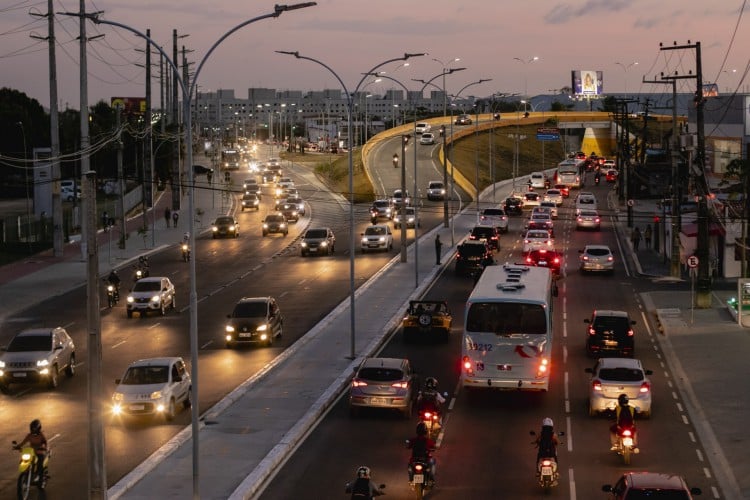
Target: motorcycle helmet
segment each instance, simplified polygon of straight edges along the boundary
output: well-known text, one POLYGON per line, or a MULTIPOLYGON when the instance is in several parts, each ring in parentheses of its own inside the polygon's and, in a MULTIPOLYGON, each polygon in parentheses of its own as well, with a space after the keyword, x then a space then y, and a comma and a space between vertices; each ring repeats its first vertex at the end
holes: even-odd
POLYGON ((542 423, 542 427, 554 427, 554 424, 552 419, 548 417, 546 418, 544 418, 542 423))
POLYGON ((428 377, 425 381, 425 385, 426 389, 434 390, 437 388, 438 382, 436 378, 432 377, 428 377))
POLYGON ((370 470, 369 467, 365 466, 360 466, 357 470, 357 477, 360 478, 369 478, 370 474, 370 470))
POLYGON ((42 428, 42 425, 40 420, 39 419, 35 419, 31 421, 29 426, 31 434, 32 433, 36 433, 34 434, 41 432, 42 428))
POLYGON ((629 399, 627 395, 625 394, 621 394, 618 398, 618 402, 620 406, 627 406, 629 402, 629 399))
POLYGON ((423 422, 419 422, 416 428, 416 432, 417 436, 426 436, 428 432, 427 425, 423 422))

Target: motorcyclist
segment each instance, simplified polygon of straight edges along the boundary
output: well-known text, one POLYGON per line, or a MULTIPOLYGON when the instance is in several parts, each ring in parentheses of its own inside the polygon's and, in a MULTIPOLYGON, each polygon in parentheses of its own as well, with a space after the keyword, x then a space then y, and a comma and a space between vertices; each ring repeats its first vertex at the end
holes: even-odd
POLYGON ((408 469, 409 473, 409 478, 410 484, 413 480, 413 463, 417 461, 428 462, 430 465, 430 475, 433 485, 436 481, 436 461, 431 453, 436 449, 436 445, 434 441, 429 438, 427 426, 424 422, 419 422, 416 428, 416 436, 407 441, 407 445, 412 451, 408 469))
POLYGON ((42 425, 40 419, 35 419, 30 422, 29 427, 30 432, 17 444, 13 447, 16 449, 20 449, 27 443, 33 448, 36 455, 36 466, 34 482, 38 482, 41 478, 41 475, 43 471, 43 465, 47 452, 47 440, 45 436, 42 432, 42 425))
POLYGON ((351 493, 351 500, 369 500, 375 496, 379 496, 384 494, 383 490, 378 489, 374 482, 370 479, 370 468, 366 466, 360 466, 356 472, 356 477, 353 482, 347 483, 345 491, 347 493, 351 493))
POLYGON ((189 242, 190 236, 189 232, 185 232, 183 236, 182 243, 184 243, 188 244, 189 242))
POLYGON ((554 458, 557 462, 557 448, 559 441, 554 431, 554 424, 551 418, 548 417, 543 419, 541 430, 534 442, 538 449, 537 458, 537 463, 543 458, 554 458))
POLYGON ((115 298, 119 298, 119 289, 121 280, 115 269, 112 269, 107 278, 107 282, 114 287, 115 298))
POLYGON ((625 394, 621 394, 618 398, 618 405, 616 408, 616 421, 610 428, 611 450, 615 451, 618 450, 618 435, 621 430, 625 428, 632 429, 634 450, 637 454, 637 434, 635 430, 635 408, 629 405, 629 397, 625 394))
POLYGON ((597 169, 595 175, 595 182, 597 185, 600 181, 601 173, 599 169, 597 169))
POLYGON ((419 397, 418 406, 420 409, 424 406, 431 405, 437 410, 439 410, 446 400, 443 396, 437 389, 438 383, 437 379, 434 377, 426 377, 424 390, 420 392, 419 397))

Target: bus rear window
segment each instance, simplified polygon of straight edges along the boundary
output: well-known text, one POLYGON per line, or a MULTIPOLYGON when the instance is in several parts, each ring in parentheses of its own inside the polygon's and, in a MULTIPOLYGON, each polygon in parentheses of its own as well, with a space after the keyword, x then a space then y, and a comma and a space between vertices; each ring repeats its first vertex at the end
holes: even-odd
POLYGON ((507 302, 477 302, 471 304, 467 315, 466 328, 467 332, 491 332, 499 335, 524 334, 545 335, 547 331, 545 308, 539 304, 534 304, 507 302))

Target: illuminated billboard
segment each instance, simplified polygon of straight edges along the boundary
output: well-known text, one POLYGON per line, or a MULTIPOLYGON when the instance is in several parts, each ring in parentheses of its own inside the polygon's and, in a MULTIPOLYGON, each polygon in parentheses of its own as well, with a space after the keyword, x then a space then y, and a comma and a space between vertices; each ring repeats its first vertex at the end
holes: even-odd
POLYGON ((603 94, 603 71, 583 70, 572 70, 572 87, 574 95, 580 97, 593 96, 599 96, 603 94))
POLYGON ((120 106, 125 114, 145 114, 146 110, 146 99, 142 97, 111 97, 111 102, 110 106, 113 108, 120 106))

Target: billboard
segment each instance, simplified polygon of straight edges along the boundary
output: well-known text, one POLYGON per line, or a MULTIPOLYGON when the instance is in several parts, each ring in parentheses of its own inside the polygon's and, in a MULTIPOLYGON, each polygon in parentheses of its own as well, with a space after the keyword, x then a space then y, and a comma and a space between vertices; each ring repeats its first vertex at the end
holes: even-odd
POLYGON ((146 110, 146 99, 143 97, 112 97, 110 106, 113 108, 120 106, 125 114, 145 114, 146 110))
POLYGON ((572 87, 574 95, 579 97, 592 96, 599 96, 603 94, 603 71, 585 70, 572 70, 572 87))

